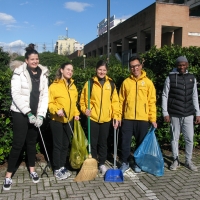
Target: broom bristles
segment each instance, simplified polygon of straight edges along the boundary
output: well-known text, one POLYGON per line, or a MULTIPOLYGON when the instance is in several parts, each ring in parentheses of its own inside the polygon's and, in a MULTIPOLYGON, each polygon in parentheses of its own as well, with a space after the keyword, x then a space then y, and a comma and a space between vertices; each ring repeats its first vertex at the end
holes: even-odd
POLYGON ((84 162, 81 169, 76 177, 75 177, 74 181, 79 182, 83 181, 87 181, 94 180, 96 178, 98 170, 97 167, 97 160, 92 158, 87 158, 84 162))

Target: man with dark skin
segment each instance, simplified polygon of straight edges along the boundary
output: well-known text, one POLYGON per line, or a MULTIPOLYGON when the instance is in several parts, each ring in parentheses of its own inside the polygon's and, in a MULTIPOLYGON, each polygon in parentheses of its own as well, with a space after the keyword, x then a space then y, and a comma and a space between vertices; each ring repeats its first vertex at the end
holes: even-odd
POLYGON ((170 170, 176 170, 180 165, 178 155, 178 145, 180 134, 181 133, 183 134, 185 142, 185 167, 193 171, 198 171, 197 167, 193 164, 192 159, 193 144, 194 130, 193 122, 194 118, 194 115, 196 115, 195 124, 200 124, 200 113, 198 100, 197 85, 196 79, 193 74, 190 74, 187 69, 188 69, 188 62, 187 57, 181 56, 176 59, 176 66, 166 79, 163 90, 162 99, 162 111, 164 118, 164 122, 170 123, 171 143, 173 158, 173 162, 170 167, 170 170))

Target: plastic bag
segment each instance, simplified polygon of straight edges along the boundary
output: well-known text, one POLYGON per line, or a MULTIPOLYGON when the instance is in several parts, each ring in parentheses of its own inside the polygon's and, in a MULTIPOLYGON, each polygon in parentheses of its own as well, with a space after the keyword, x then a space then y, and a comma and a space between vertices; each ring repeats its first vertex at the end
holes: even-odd
POLYGON ((143 141, 134 153, 134 156, 136 164, 142 169, 140 170, 147 172, 156 176, 163 176, 164 174, 164 160, 162 154, 154 132, 155 130, 155 128, 151 127, 151 128, 145 137, 143 141))
POLYGON ((88 155, 87 147, 88 143, 87 139, 80 123, 80 121, 76 120, 74 120, 74 133, 73 135, 71 148, 70 155, 69 159, 71 167, 75 169, 79 169, 88 155))

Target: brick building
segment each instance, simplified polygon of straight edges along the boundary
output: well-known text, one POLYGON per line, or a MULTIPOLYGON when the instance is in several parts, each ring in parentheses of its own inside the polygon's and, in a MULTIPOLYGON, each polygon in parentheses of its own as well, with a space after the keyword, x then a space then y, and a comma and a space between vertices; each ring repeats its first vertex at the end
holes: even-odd
MULTIPOLYGON (((191 16, 191 11, 189 3, 193 1, 200 3, 199 0, 182 0, 182 4, 179 0, 179 4, 174 1, 159 0, 157 1, 117 26, 110 30, 110 54, 115 55, 125 63, 131 55, 147 51, 153 46, 157 46, 159 48, 165 45, 169 45, 173 44, 187 47, 190 46, 200 46, 200 16, 191 16)), ((107 54, 107 32, 84 46, 84 54, 88 57, 94 56, 94 57, 107 54)), ((196 14, 200 11, 196 9, 196 14)))

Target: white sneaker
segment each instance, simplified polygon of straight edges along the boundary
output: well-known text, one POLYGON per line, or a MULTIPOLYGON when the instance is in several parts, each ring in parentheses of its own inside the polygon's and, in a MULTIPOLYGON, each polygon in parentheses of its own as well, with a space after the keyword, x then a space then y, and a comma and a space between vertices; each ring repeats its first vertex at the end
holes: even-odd
POLYGON ((191 170, 194 171, 198 171, 198 168, 194 165, 192 161, 190 162, 185 162, 185 167, 186 167, 191 170))
POLYGON ((3 184, 3 190, 10 190, 11 188, 12 183, 12 179, 10 178, 8 178, 6 177, 3 184))
POLYGON ((71 172, 64 167, 60 168, 60 170, 63 174, 67 176, 67 178, 71 176, 73 174, 71 172))
POLYGON ((100 165, 99 168, 101 174, 104 175, 105 175, 106 171, 108 170, 106 166, 104 165, 100 165))
POLYGON ((30 175, 31 180, 32 178, 33 183, 37 183, 41 180, 40 179, 37 173, 35 172, 31 172, 30 175))
POLYGON ((55 170, 54 172, 54 176, 59 180, 67 179, 69 177, 67 175, 62 173, 60 168, 59 170, 55 170))
POLYGON ((170 166, 170 170, 178 170, 176 169, 181 166, 180 165, 178 158, 177 160, 176 158, 170 166))

